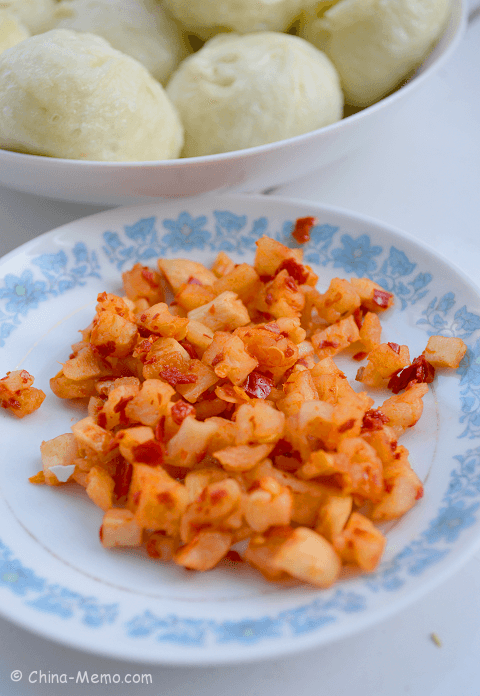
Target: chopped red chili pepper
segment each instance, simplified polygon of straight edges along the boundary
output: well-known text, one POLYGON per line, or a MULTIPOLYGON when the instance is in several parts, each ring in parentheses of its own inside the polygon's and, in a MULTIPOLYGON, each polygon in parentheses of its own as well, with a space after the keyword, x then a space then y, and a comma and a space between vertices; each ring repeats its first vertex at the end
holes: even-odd
POLYGON ((388 383, 388 387, 393 393, 398 394, 401 390, 406 388, 411 382, 416 383, 431 383, 435 376, 435 368, 428 362, 423 354, 413 360, 411 365, 395 372, 390 378, 388 383))
POLYGON ((387 345, 397 354, 401 353, 400 352, 400 348, 399 344, 390 342, 389 341, 387 345))
POLYGON ((126 461, 121 461, 117 466, 113 478, 115 483, 114 490, 114 494, 117 499, 124 497, 128 494, 132 476, 133 470, 132 464, 126 461))
POLYGON ((195 415, 196 413, 195 409, 193 405, 189 404, 182 400, 178 400, 172 407, 171 414, 172 418, 177 425, 181 425, 181 424, 186 417, 190 415, 195 415))
POLYGON ((195 348, 190 342, 186 340, 183 340, 179 342, 186 351, 191 359, 198 359, 198 355, 195 348))
POLYGON ((197 380, 197 376, 191 373, 182 373, 178 368, 174 367, 164 367, 159 373, 160 378, 167 382, 172 386, 179 384, 184 384, 195 383, 197 380))
POLYGON ((310 232, 313 226, 316 224, 317 220, 315 217, 306 217, 302 218, 299 218, 296 220, 295 227, 292 233, 292 237, 300 244, 307 243, 310 239, 310 232))
POLYGON ((393 297, 392 293, 382 290, 374 289, 372 301, 379 307, 382 308, 387 308, 392 297, 393 297))
POLYGON ((359 361, 363 360, 369 354, 366 352, 358 352, 352 356, 354 360, 359 361))
POLYGON ((272 379, 263 374, 255 370, 248 375, 248 376, 242 387, 248 396, 252 398, 267 398, 275 384, 272 379))
POLYGON ((378 409, 369 409, 364 415, 362 423, 362 432, 369 431, 373 431, 378 430, 382 428, 384 424, 388 423, 389 419, 385 414, 378 409))
POLYGON ((156 275, 153 270, 147 267, 143 267, 141 273, 142 278, 153 288, 157 288, 159 284, 158 283, 156 279, 156 275))
POLYGON ((162 464, 164 457, 164 453, 162 445, 157 440, 150 440, 148 441, 137 445, 132 448, 132 455, 136 462, 147 464, 153 466, 160 464, 162 464))
POLYGON ((292 258, 283 261, 278 268, 276 274, 283 270, 287 270, 288 274, 300 285, 302 285, 307 281, 308 277, 308 273, 303 265, 299 264, 292 258))

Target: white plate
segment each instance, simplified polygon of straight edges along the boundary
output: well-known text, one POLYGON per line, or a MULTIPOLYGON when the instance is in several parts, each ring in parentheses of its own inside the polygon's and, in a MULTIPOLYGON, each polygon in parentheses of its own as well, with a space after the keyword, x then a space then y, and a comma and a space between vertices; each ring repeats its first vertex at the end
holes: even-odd
POLYGON ((436 585, 475 552, 480 542, 480 297, 468 280, 446 262, 408 236, 358 215, 307 203, 267 197, 224 196, 178 201, 108 211, 67 225, 41 236, 6 256, 0 263, 0 372, 25 367, 48 395, 41 409, 21 422, 1 412, 0 429, 3 456, 0 468, 0 609, 4 616, 45 637, 95 653, 144 662, 183 665, 225 663, 270 657, 323 644, 356 632, 392 614, 436 585), (318 222, 305 249, 305 258, 316 270, 325 286, 333 276, 369 276, 397 294, 396 306, 385 319, 384 339, 408 344, 413 357, 421 353, 431 333, 460 336, 470 348, 458 371, 439 376, 425 401, 424 417, 402 441, 410 449, 412 464, 426 485, 423 500, 388 531, 388 545, 380 567, 372 574, 343 580, 326 592, 307 586, 283 588, 267 582, 246 565, 224 562, 216 569, 201 575, 149 559, 140 551, 104 551, 97 539, 102 514, 80 490, 32 486, 27 479, 40 468, 39 443, 69 430, 72 421, 82 416, 80 408, 49 394, 48 381, 93 315, 96 293, 105 290, 120 292, 120 271, 139 261, 154 264, 156 256, 186 256, 210 263, 220 249, 237 259, 252 261, 256 238, 265 233, 289 244, 293 220, 304 215, 316 215, 318 222))

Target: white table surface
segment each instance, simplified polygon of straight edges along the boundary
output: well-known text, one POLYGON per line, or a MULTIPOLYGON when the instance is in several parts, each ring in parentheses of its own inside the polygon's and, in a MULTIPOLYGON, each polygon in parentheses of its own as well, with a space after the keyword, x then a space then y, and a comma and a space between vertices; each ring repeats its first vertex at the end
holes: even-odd
MULTIPOLYGON (((480 552, 461 571, 402 613, 358 635, 317 650, 280 660, 212 669, 158 668, 96 657, 48 642, 0 619, 0 696, 53 696, 69 694, 132 696, 279 696, 299 695, 412 696, 480 696, 480 552), (151 685, 28 684, 28 675, 33 671, 74 674, 79 670, 91 673, 152 674, 151 685), (23 671, 24 679, 16 684, 9 677, 15 668, 23 671), (432 632, 440 638, 441 647, 432 640, 432 632)), ((390 132, 327 171, 281 187, 275 194, 335 205, 370 215, 411 233, 433 246, 480 285, 480 18, 477 14, 453 60, 413 97, 400 119, 392 120, 390 132)), ((100 211, 100 207, 50 201, 0 188, 0 256, 37 235, 69 221, 100 211)))

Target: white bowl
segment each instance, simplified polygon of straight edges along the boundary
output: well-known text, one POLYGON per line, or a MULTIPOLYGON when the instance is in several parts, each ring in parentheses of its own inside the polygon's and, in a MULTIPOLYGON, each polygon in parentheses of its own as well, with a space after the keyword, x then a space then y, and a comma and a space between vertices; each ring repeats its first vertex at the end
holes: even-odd
POLYGON ((69 160, 22 154, 0 150, 0 184, 22 191, 48 197, 77 202, 119 205, 152 201, 152 199, 198 195, 213 191, 260 191, 286 182, 327 166, 353 151, 374 135, 391 113, 399 110, 413 92, 421 86, 451 55, 462 38, 466 25, 466 0, 453 0, 451 17, 445 33, 432 52, 410 81, 388 97, 373 105, 332 125, 289 139, 244 150, 201 157, 152 162, 136 162, 124 163, 69 160))

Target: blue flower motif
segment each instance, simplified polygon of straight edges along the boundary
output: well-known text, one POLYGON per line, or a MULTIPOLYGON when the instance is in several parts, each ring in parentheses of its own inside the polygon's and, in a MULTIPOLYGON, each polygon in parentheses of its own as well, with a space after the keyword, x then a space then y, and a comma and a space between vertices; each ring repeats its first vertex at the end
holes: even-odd
POLYGON ((209 241, 211 237, 211 233, 204 229, 208 219, 204 216, 193 219, 188 212, 181 212, 177 220, 165 219, 162 225, 171 232, 162 239, 164 243, 173 253, 182 249, 190 250, 197 248, 203 249, 209 241))
POLYGON ((18 595, 24 596, 30 591, 42 591, 45 584, 45 580, 39 577, 30 569, 24 567, 18 560, 5 557, 0 560, 0 586, 8 587, 13 592, 18 595))
POLYGON ((474 347, 469 347, 456 372, 461 375, 461 385, 467 384, 471 386, 480 386, 480 338, 476 343, 474 347))
POLYGON ((0 288, 0 298, 7 298, 6 310, 14 314, 26 315, 29 309, 35 309, 41 301, 47 300, 46 286, 46 282, 34 280, 31 270, 25 270, 20 277, 10 274, 6 275, 4 280, 5 284, 4 288, 0 288))
POLYGON ((467 338, 469 336, 480 327, 480 317, 477 315, 467 311, 466 306, 464 306, 455 313, 454 318, 457 331, 455 334, 463 338, 467 338))
POLYGON ((150 243, 156 239, 155 224, 156 218, 154 217, 140 219, 138 222, 131 226, 125 225, 125 232, 126 236, 135 241, 142 244, 150 243))
POLYGON ((430 527, 424 534, 427 540, 431 543, 436 542, 443 538, 448 542, 454 542, 458 537, 461 530, 469 527, 475 523, 476 519, 473 513, 480 507, 480 503, 474 503, 466 508, 464 500, 460 500, 441 509, 437 518, 430 523, 430 527))
POLYGON ((365 234, 354 240, 350 235, 342 235, 341 240, 343 248, 332 250, 332 256, 335 260, 334 267, 341 267, 346 271, 350 273, 354 273, 359 277, 365 276, 373 273, 377 267, 377 263, 373 258, 381 254, 382 250, 381 246, 371 246, 369 235, 365 234))
POLYGON ((58 275, 64 272, 67 265, 68 260, 65 252, 61 251, 54 254, 43 254, 33 260, 32 263, 42 269, 48 278, 54 278, 58 275))
POLYGON ((411 274, 416 267, 416 264, 409 261, 405 253, 392 246, 390 249, 389 257, 387 258, 382 266, 382 273, 387 273, 390 275, 398 277, 401 276, 407 276, 411 274))

